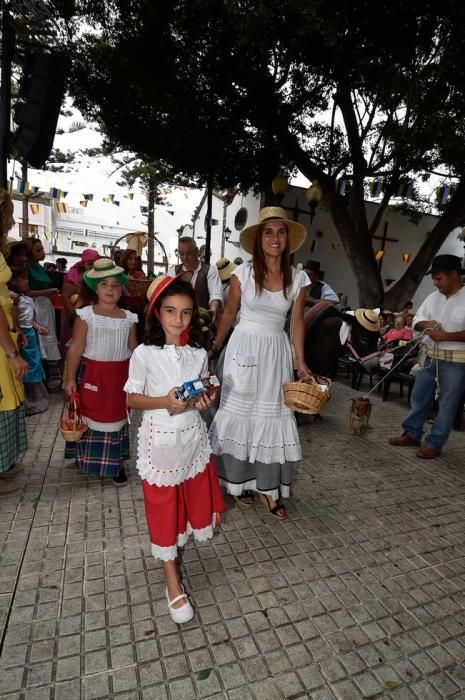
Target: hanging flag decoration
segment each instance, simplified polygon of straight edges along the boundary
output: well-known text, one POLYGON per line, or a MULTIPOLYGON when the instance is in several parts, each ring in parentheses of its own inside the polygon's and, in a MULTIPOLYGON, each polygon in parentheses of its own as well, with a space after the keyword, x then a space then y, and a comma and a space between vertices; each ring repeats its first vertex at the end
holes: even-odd
POLYGON ((50 189, 50 197, 54 198, 59 200, 61 198, 62 192, 61 190, 54 187, 53 187, 51 188, 50 189))
POLYGON ((38 214, 40 209, 40 205, 38 204, 30 204, 30 209, 32 214, 38 214))
POLYGON ((113 202, 115 194, 114 196, 114 194, 110 194, 109 196, 108 194, 108 198, 110 202, 113 202))
POLYGON ((111 201, 109 196, 107 196, 102 198, 102 201, 106 203, 110 203, 111 201))
POLYGON ((448 199, 450 192, 450 187, 445 185, 436 188, 435 193, 436 191, 436 197, 439 205, 445 205, 448 199))
POLYGON ((34 186, 31 188, 31 192, 33 196, 37 194, 38 193, 40 188, 38 186, 34 186))
POLYGON ((120 206, 120 201, 114 200, 113 199, 113 204, 116 206, 120 206))
POLYGON ((407 197, 407 198, 411 196, 413 188, 413 186, 411 182, 407 180, 404 180, 399 183, 395 196, 398 197, 407 197))
POLYGON ((383 188, 383 182, 380 180, 374 180, 370 183, 369 187, 370 193, 372 197, 377 197, 381 195, 383 188))
POLYGON ((140 208, 141 214, 146 215, 147 215, 149 210, 148 211, 148 206, 142 206, 141 204, 140 208))
POLYGON ((344 196, 346 189, 347 182, 347 178, 346 177, 342 177, 336 181, 336 191, 339 195, 344 196))
POLYGON ((80 206, 85 207, 83 208, 87 207, 88 201, 90 200, 85 199, 84 200, 80 200, 80 206))
POLYGON ((28 182, 24 180, 18 180, 18 185, 17 190, 18 192, 27 196, 31 193, 30 192, 29 182, 28 182))
POLYGON ((379 249, 375 251, 375 258, 376 262, 379 262, 384 258, 385 252, 384 250, 379 249))
POLYGON ((68 193, 69 192, 66 191, 62 192, 62 194, 63 198, 67 198, 66 197, 68 193))
POLYGON ((89 201, 93 201, 94 195, 92 194, 84 194, 83 196, 85 200, 89 201))
POLYGON ((124 196, 124 197, 130 199, 128 200, 132 201, 134 197, 134 193, 131 192, 125 195, 124 196))
POLYGON ((61 202, 57 202, 56 204, 56 208, 58 213, 67 213, 68 209, 67 205, 66 204, 61 202))
POLYGON ((408 264, 410 261, 412 257, 412 254, 410 253, 403 253, 402 256, 403 262, 406 264, 408 264))
POLYGON ((170 210, 169 210, 166 212, 172 216, 174 216, 175 212, 170 210))

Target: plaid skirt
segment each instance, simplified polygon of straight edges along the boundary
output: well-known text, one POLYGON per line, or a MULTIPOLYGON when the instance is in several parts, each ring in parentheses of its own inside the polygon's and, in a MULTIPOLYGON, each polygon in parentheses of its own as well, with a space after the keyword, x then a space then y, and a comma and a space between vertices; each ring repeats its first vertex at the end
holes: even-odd
POLYGON ((19 407, 13 410, 5 411, 0 411, 0 433, 1 437, 0 444, 0 472, 5 472, 17 461, 19 457, 27 448, 27 440, 25 416, 24 406, 20 405, 19 407))
POLYGON ((124 465, 124 461, 129 459, 129 434, 127 422, 119 431, 111 432, 105 432, 89 429, 84 434, 78 442, 67 442, 65 449, 65 459, 75 459, 75 465, 85 473, 105 477, 115 477, 124 465))

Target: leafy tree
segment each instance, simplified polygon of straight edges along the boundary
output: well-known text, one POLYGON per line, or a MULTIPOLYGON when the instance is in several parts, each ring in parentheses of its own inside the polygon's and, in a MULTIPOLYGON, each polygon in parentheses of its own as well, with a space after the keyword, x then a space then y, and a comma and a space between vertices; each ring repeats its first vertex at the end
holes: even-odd
MULTIPOLYGON (((143 0, 102 0, 85 9, 94 28, 81 36, 73 49, 76 59, 71 87, 81 111, 103 125, 113 145, 168 162, 180 171, 203 182, 212 177, 218 186, 267 186, 280 164, 319 182, 358 283, 361 303, 398 306, 414 292, 434 255, 453 227, 465 219, 465 90, 464 35, 465 5, 452 0, 381 0, 377 3, 355 0, 178 0, 169 3, 153 3, 143 0), (456 187, 440 218, 401 279, 385 295, 380 273, 373 252, 372 238, 401 182, 436 175, 456 187), (375 220, 368 221, 364 202, 371 179, 383 179, 384 190, 375 220), (335 181, 343 174, 350 183, 348 196, 338 195, 335 181)), ((428 209, 415 186, 403 207, 411 211, 428 209)))

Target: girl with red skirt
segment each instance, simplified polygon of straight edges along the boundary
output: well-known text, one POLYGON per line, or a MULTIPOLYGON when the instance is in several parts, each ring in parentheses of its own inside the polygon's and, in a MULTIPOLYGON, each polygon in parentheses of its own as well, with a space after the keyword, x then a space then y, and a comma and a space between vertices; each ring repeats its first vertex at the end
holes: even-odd
POLYGON ((116 485, 124 485, 128 482, 123 462, 129 458, 129 441, 126 399, 124 385, 128 377, 129 357, 137 344, 136 331, 137 316, 131 312, 120 309, 117 305, 122 293, 122 286, 126 281, 125 271, 108 258, 101 258, 94 262, 92 269, 83 274, 84 283, 99 297, 96 304, 76 310, 77 317, 74 324, 72 342, 67 355, 67 379, 64 393, 69 394, 78 390, 82 417, 88 428, 80 440, 66 445, 65 459, 74 458, 77 467, 85 473, 112 478, 116 485), (78 371, 81 378, 77 382, 78 371))
POLYGON ((125 387, 128 394, 128 407, 144 410, 139 434, 137 468, 142 480, 145 508, 153 556, 162 560, 166 583, 166 594, 170 616, 175 623, 187 622, 193 617, 194 611, 177 573, 176 564, 177 548, 184 545, 191 533, 198 540, 203 541, 212 537, 214 528, 220 521, 220 514, 225 507, 212 458, 205 423, 198 412, 212 406, 212 398, 201 396, 192 407, 176 398, 176 389, 184 382, 206 374, 208 370, 207 352, 200 346, 202 337, 193 289, 190 284, 175 277, 163 276, 153 281, 147 293, 150 303, 147 315, 148 334, 145 343, 136 349, 130 360, 129 377, 125 387))

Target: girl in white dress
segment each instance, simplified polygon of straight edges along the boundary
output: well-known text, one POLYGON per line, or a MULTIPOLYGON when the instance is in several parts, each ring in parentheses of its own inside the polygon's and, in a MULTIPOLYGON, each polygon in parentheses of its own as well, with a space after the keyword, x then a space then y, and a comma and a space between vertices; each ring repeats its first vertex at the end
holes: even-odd
POLYGON ((202 338, 193 288, 189 283, 169 276, 162 276, 153 281, 147 293, 150 303, 147 315, 149 333, 145 343, 136 349, 130 361, 129 376, 125 386, 128 396, 128 407, 144 410, 139 434, 137 466, 142 482, 146 514, 153 556, 162 560, 166 582, 166 595, 171 618, 177 623, 187 622, 194 616, 194 612, 178 576, 175 561, 178 547, 185 544, 190 534, 200 541, 212 538, 214 526, 219 523, 221 513, 225 507, 212 458, 205 424, 198 411, 212 406, 212 400, 206 396, 199 398, 192 409, 186 409, 186 403, 176 398, 176 389, 184 382, 206 374, 208 370, 207 352, 199 346, 202 338))
POLYGON ((240 265, 233 271, 227 305, 221 319, 213 346, 213 353, 219 352, 240 306, 240 321, 234 330, 225 351, 220 405, 211 425, 209 434, 221 483, 243 508, 254 504, 253 492, 257 491, 272 516, 282 520, 287 515, 280 498, 289 496, 293 464, 301 459, 301 450, 294 414, 284 405, 282 384, 293 379, 293 362, 290 343, 284 327, 288 312, 293 303, 293 344, 295 352, 294 363, 299 378, 309 378, 311 374, 303 359, 305 287, 309 285, 307 274, 291 267, 289 256, 305 241, 306 231, 302 225, 286 219, 286 212, 278 207, 267 207, 260 211, 258 224, 247 228, 241 234, 241 246, 253 256, 251 262, 240 265))

